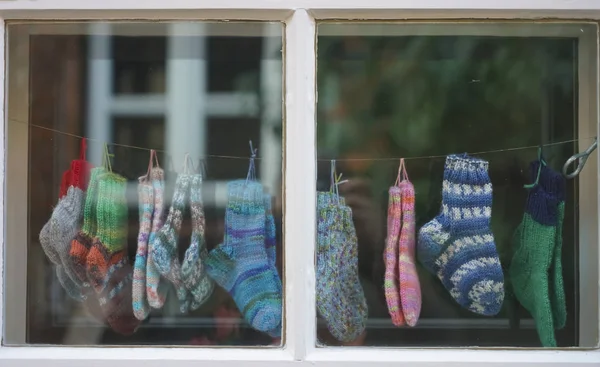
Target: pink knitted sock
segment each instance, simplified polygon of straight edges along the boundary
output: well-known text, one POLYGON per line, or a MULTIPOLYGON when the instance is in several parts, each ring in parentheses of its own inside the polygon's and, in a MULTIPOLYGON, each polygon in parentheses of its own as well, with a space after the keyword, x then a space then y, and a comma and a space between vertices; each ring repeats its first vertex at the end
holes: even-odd
POLYGON ((404 178, 399 184, 401 199, 402 224, 401 229, 399 251, 400 251, 399 262, 400 296, 402 309, 406 322, 410 326, 415 326, 419 317, 422 303, 420 285, 415 263, 415 216, 414 212, 415 204, 415 194, 414 187, 408 179, 404 166, 404 162, 400 163, 404 169, 404 178))
POLYGON ((400 302, 398 275, 398 242, 400 233, 401 221, 401 193, 399 187, 393 185, 389 190, 389 198, 387 224, 387 231, 386 248, 384 254, 385 269, 384 290, 389 313, 392 319, 393 324, 397 326, 404 325, 405 322, 400 302))

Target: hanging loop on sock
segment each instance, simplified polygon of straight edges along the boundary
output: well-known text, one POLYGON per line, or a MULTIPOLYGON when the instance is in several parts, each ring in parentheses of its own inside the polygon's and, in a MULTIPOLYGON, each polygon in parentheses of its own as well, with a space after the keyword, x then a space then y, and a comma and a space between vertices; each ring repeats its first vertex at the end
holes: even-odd
POLYGON ((80 152, 79 159, 84 161, 85 159, 86 161, 86 156, 87 144, 86 139, 84 136, 81 140, 80 147, 80 152))
POLYGON ((408 175, 406 169, 405 163, 405 159, 401 157, 400 161, 397 178, 395 182, 394 186, 398 186, 399 182, 405 181, 408 181, 408 175))
POLYGON ((150 155, 148 167, 146 175, 140 177, 139 180, 141 181, 148 180, 150 176, 151 170, 156 167, 156 168, 160 168, 156 152, 155 150, 151 149, 150 151, 150 155))
POLYGON ((194 164, 188 152, 186 152, 184 158, 183 174, 190 174, 191 172, 194 168, 194 164))
POLYGON ((205 160, 201 158, 199 159, 198 160, 198 164, 196 168, 196 172, 198 172, 201 176, 203 180, 206 176, 206 171, 207 173, 206 167, 205 160))
POLYGON ((112 173, 112 171, 111 158, 114 157, 114 154, 110 154, 109 152, 109 148, 107 143, 105 143, 104 146, 104 150, 103 165, 107 171, 112 173))
POLYGON ((341 180, 342 176, 342 174, 337 175, 336 166, 336 162, 335 160, 331 160, 330 192, 335 194, 335 198, 339 204, 339 185, 340 185, 349 181, 347 180, 341 180))
POLYGON ((250 181, 251 180, 256 180, 256 172, 255 161, 257 154, 258 149, 253 147, 252 141, 250 140, 249 142, 251 154, 248 173, 247 176, 246 182, 250 181))
POLYGON ((593 143, 582 153, 576 154, 570 157, 566 162, 563 167, 563 175, 568 179, 572 179, 580 174, 589 156, 598 146, 598 141, 596 137, 593 143), (578 161, 577 167, 572 173, 568 173, 569 166, 576 161, 578 161))
POLYGON ((542 146, 538 147, 538 158, 539 164, 535 182, 531 184, 527 184, 523 186, 525 187, 523 188, 530 189, 538 185, 541 172, 543 166, 547 165, 546 164, 545 160, 543 159, 542 150, 542 146))

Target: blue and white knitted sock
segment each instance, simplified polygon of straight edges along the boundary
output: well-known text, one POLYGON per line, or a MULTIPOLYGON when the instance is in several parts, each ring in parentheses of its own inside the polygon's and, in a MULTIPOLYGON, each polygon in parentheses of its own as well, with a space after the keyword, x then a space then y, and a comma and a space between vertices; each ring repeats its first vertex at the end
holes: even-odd
POLYGON ((263 201, 263 189, 261 184, 254 181, 240 180, 228 183, 228 192, 229 202, 226 210, 224 242, 210 252, 205 262, 208 274, 222 287, 230 293, 240 311, 248 323, 257 330, 271 333, 281 325, 282 307, 281 286, 276 283, 276 275, 267 254, 265 247, 265 209, 263 201))
MULTIPOLYGON (((279 292, 282 293, 282 284, 281 279, 277 270, 276 259, 276 226, 271 207, 271 196, 268 194, 264 194, 265 219, 265 247, 270 266, 272 267, 272 273, 274 277, 274 281, 279 292)), ((281 337, 281 323, 276 328, 268 332, 269 335, 273 337, 281 337)))
POLYGON ((423 226, 419 231, 417 252, 419 260, 426 269, 437 276, 454 299, 462 306, 473 312, 484 315, 496 315, 500 310, 504 297, 504 279, 490 224, 492 200, 492 185, 488 175, 488 162, 465 155, 448 155, 445 164, 441 214, 423 226))

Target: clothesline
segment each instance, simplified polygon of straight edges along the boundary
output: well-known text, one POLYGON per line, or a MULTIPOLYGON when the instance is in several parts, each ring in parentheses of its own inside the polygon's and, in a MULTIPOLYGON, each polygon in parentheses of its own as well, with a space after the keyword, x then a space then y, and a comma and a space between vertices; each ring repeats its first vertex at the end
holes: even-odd
MULTIPOLYGON (((565 140, 538 145, 522 146, 502 149, 474 152, 465 152, 470 155, 480 155, 522 150, 538 148, 541 146, 546 147, 595 139, 596 136, 565 140)), ((90 141, 104 144, 105 142, 100 140, 66 132, 38 125, 12 119, 9 119, 9 122, 24 124, 36 128, 54 132, 55 133, 80 139, 84 138, 90 141)), ((395 161, 401 158, 401 157, 384 157, 382 158, 335 158, 337 162, 360 161, 395 161)), ((208 154, 203 156, 203 158, 238 159, 246 160, 250 158, 249 156, 212 155, 208 154)), ((115 143, 106 143, 111 146, 149 151, 152 149, 143 147, 131 145, 115 143)), ((439 158, 445 158, 447 154, 443 155, 436 155, 409 157, 402 157, 407 160, 434 159, 439 158)), ((332 159, 317 158, 317 161, 331 161, 332 159)), ((158 152, 167 153, 163 150, 153 149, 158 152)), ((262 159, 259 156, 254 159, 262 159)))

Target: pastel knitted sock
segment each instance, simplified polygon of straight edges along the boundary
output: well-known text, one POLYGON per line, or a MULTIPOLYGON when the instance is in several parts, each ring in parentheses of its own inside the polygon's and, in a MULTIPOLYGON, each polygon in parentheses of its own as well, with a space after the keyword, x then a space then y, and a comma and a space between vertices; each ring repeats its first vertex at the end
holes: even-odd
POLYGON ((134 265, 132 293, 134 315, 138 320, 143 320, 149 315, 150 309, 146 295, 146 273, 148 249, 148 243, 152 225, 152 217, 154 209, 154 189, 151 182, 147 178, 141 178, 138 187, 139 213, 139 226, 138 241, 135 261, 134 265))
POLYGON ((163 226, 157 234, 152 244, 152 254, 154 263, 161 275, 174 285, 180 305, 180 311, 185 314, 189 311, 191 300, 187 289, 181 278, 181 266, 179 262, 177 250, 178 244, 179 234, 182 225, 186 196, 189 190, 191 182, 191 175, 187 174, 178 174, 176 182, 171 207, 167 218, 163 226))
POLYGON ((445 163, 441 214, 423 226, 419 232, 418 245, 418 259, 427 270, 438 276, 452 297, 463 307, 473 312, 484 315, 495 315, 500 311, 504 297, 504 284, 502 270, 490 225, 492 198, 492 186, 488 174, 488 162, 465 155, 448 155, 445 163))
MULTIPOLYGON (((78 232, 83 215, 84 193, 78 188, 71 186, 66 194, 59 202, 55 208, 50 219, 40 233, 40 242, 46 254, 49 258, 57 267, 61 268, 60 272, 64 272, 71 280, 67 283, 62 283, 80 288, 77 275, 69 265, 69 254, 71 242, 78 232)), ((81 291, 67 290, 71 294, 81 293, 81 291)))
POLYGON ((83 226, 72 241, 69 253, 69 269, 77 275, 77 283, 83 286, 89 286, 89 282, 87 277, 86 264, 88 254, 92 246, 93 239, 96 235, 97 219, 96 213, 97 207, 97 201, 98 181, 100 176, 105 173, 104 167, 96 167, 91 170, 89 183, 84 206, 84 213, 83 226))
POLYGON ((181 268, 183 282, 194 298, 191 307, 194 310, 200 307, 210 296, 214 288, 214 283, 207 273, 204 264, 205 259, 208 255, 204 234, 205 230, 205 219, 201 195, 202 175, 196 174, 192 176, 190 187, 190 207, 192 219, 192 231, 190 247, 186 251, 181 268))
POLYGON ((399 262, 400 298, 403 312, 406 322, 410 326, 415 326, 419 318, 421 307, 421 293, 420 284, 416 267, 415 250, 415 194, 414 187, 410 181, 404 180, 398 184, 401 191, 402 223, 399 244, 399 262))
POLYGON ((528 310, 534 319, 542 345, 546 347, 555 347, 554 326, 550 297, 549 280, 549 269, 552 263, 556 234, 558 200, 555 196, 545 191, 540 184, 529 191, 524 215, 521 223, 514 234, 514 254, 508 272, 511 278, 514 294, 524 308, 528 310))
POLYGON ((401 224, 401 196, 399 187, 394 186, 389 188, 389 192, 387 222, 387 231, 386 246, 384 254, 385 269, 384 286, 384 291, 389 313, 395 326, 399 326, 404 325, 405 321, 401 306, 400 300, 398 276, 398 246, 401 224))
POLYGON ((346 299, 349 300, 353 314, 351 321, 351 326, 355 331, 351 333, 357 335, 350 340, 355 340, 365 330, 368 313, 368 308, 367 303, 362 286, 359 279, 358 260, 358 241, 350 207, 346 205, 344 199, 337 204, 342 212, 342 219, 344 223, 344 232, 345 236, 342 241, 341 245, 343 249, 340 261, 342 268, 342 278, 343 289, 346 293, 346 299))
POLYGON ((149 305, 154 308, 159 309, 163 307, 168 289, 168 283, 162 278, 154 261, 153 252, 152 248, 158 232, 162 227, 164 223, 164 217, 163 212, 164 206, 163 202, 164 188, 164 171, 160 168, 153 168, 150 172, 150 178, 153 186, 154 210, 152 217, 152 227, 148 242, 148 247, 146 275, 146 292, 149 305))
POLYGON ((130 335, 137 329, 139 322, 134 315, 132 304, 132 276, 133 270, 128 261, 126 252, 128 224, 128 207, 125 193, 127 183, 125 178, 113 173, 107 173, 100 178, 98 186, 97 220, 97 235, 87 257, 87 274, 98 296, 102 310, 110 327, 116 332, 125 335, 130 335))
POLYGON ((219 285, 229 292, 246 321, 254 328, 260 331, 271 332, 281 325, 282 312, 281 289, 276 282, 273 268, 267 256, 265 245, 265 209, 263 203, 263 191, 261 183, 253 181, 239 180, 228 183, 228 204, 226 209, 224 242, 211 251, 206 261, 207 272, 219 285))

